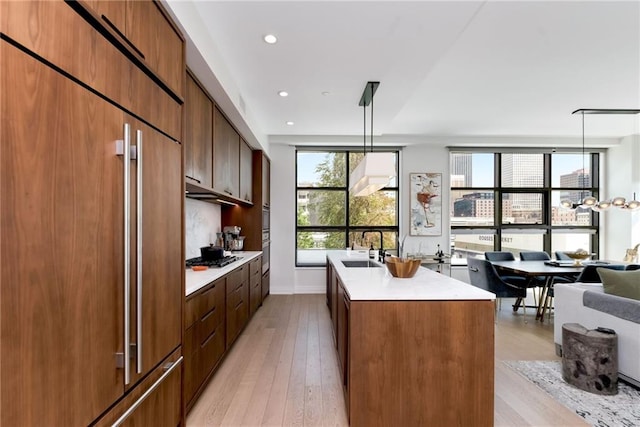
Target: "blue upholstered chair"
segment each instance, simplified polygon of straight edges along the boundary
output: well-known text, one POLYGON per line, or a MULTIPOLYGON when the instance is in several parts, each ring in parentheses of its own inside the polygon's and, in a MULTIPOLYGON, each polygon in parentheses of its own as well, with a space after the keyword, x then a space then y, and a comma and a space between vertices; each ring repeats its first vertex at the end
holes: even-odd
POLYGON ((572 260, 565 252, 561 251, 555 251, 555 256, 556 260, 572 260))
MULTIPOLYGON (((513 307, 515 312, 520 305, 520 302, 523 301, 527 294, 527 289, 523 286, 512 284, 504 280, 499 276, 494 267, 489 261, 476 258, 468 258, 467 260, 470 282, 472 285, 495 294, 497 299, 506 298, 517 298, 516 303, 513 307)), ((526 324, 526 306, 522 302, 523 311, 526 324)))

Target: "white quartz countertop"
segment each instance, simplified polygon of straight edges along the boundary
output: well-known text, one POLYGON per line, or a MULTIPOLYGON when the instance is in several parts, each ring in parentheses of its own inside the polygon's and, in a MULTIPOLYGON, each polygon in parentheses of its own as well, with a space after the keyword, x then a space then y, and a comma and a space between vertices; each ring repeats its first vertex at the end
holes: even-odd
POLYGON ((386 267, 345 267, 341 260, 367 259, 368 254, 357 251, 348 251, 338 250, 336 251, 328 251, 328 256, 352 301, 357 300, 495 300, 494 294, 424 267, 419 268, 414 277, 401 279, 393 277, 386 267))
POLYGON ((185 294, 188 296, 210 283, 227 274, 237 268, 261 255, 262 251, 243 251, 239 252, 233 252, 232 255, 242 258, 241 259, 221 268, 209 268, 203 271, 194 271, 189 268, 185 270, 185 294))

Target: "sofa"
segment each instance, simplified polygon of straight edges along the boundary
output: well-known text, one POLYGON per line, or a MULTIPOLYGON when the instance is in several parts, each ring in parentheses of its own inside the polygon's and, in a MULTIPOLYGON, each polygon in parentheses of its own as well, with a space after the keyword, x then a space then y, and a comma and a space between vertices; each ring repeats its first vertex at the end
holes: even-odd
POLYGON ((598 327, 613 329, 618 335, 618 369, 620 378, 640 387, 640 301, 633 299, 612 295, 605 293, 601 283, 584 283, 562 284, 554 284, 554 303, 555 307, 554 334, 554 340, 558 356, 562 355, 562 325, 566 323, 578 323, 589 329, 594 329, 598 327))

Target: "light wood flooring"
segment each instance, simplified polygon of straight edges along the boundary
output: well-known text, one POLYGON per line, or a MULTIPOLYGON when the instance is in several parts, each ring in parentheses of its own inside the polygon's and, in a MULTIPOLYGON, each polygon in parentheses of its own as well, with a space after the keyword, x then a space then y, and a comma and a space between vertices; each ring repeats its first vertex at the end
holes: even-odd
MULTIPOLYGON (((330 319, 324 295, 270 295, 254 316, 235 344, 187 417, 187 427, 214 426, 288 426, 319 425, 348 426, 342 390, 339 382, 336 352, 333 342, 330 319)), ((528 323, 524 324, 522 311, 514 315, 507 299, 496 317, 495 414, 495 426, 584 426, 588 424, 501 362, 505 360, 556 360, 553 341, 553 318, 543 324, 534 320, 534 310, 527 310, 528 323)))

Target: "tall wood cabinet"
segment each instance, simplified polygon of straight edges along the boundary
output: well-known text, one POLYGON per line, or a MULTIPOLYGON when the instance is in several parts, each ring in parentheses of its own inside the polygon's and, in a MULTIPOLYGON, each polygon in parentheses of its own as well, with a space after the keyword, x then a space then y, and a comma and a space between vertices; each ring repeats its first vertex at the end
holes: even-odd
POLYGON ((133 406, 138 406, 126 422, 173 426, 182 423, 181 384, 182 309, 184 297, 183 268, 183 176, 181 144, 166 134, 180 134, 180 119, 173 116, 182 110, 174 95, 157 97, 156 107, 145 109, 136 117, 126 112, 143 103, 154 103, 158 86, 123 56, 121 48, 108 41, 86 19, 63 1, 43 2, 4 2, 0 3, 1 111, 0 140, 0 231, 0 325, 0 424, 10 426, 103 424, 120 418, 133 406), (134 90, 122 83, 128 79, 138 83, 134 90))

